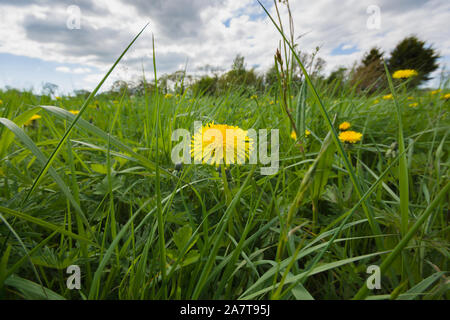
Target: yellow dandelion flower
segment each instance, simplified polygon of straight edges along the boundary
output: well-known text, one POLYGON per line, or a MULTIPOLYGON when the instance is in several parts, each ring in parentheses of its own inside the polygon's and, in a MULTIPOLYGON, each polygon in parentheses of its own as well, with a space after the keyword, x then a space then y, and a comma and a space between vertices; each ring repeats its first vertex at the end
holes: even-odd
POLYGON ((164 97, 164 98, 168 99, 172 97, 173 95, 171 93, 167 93, 164 97))
POLYGON ((380 102, 380 100, 379 99, 375 99, 374 102, 374 104, 376 104, 380 102))
POLYGON ((417 76, 418 74, 416 70, 410 69, 405 69, 403 70, 399 70, 395 71, 392 77, 396 79, 409 78, 413 76, 417 76))
POLYGON ((351 126, 351 124, 350 123, 346 121, 346 122, 341 123, 339 126, 339 130, 340 130, 344 131, 349 129, 351 126))
POLYGON ((249 98, 251 99, 255 99, 256 100, 258 98, 257 95, 253 95, 249 98))
POLYGON ((360 141, 363 135, 361 133, 353 131, 343 131, 339 133, 339 138, 342 142, 355 143, 360 141))
POLYGON ((253 152, 253 139, 248 136, 248 132, 236 126, 231 126, 224 124, 215 124, 213 122, 201 127, 195 132, 193 137, 191 146, 192 148, 191 152, 196 162, 219 166, 222 162, 226 165, 233 163, 241 164, 245 163, 245 159, 249 157, 251 152, 253 152))
POLYGON ((3 103, 2 99, 1 101, 0 99, 0 105, 4 104, 3 103))
POLYGON ((34 115, 27 120, 24 124, 26 126, 31 125, 29 124, 33 124, 31 123, 36 120, 41 119, 41 116, 40 116, 36 114, 34 115))
POLYGON ((305 132, 305 136, 308 136, 312 133, 310 131, 306 129, 305 132))
POLYGON ((292 130, 291 135, 290 133, 290 137, 294 140, 298 139, 297 138, 297 136, 295 130, 292 130))
POLYGON ((418 103, 417 102, 409 104, 409 107, 417 107, 418 105, 418 103))
POLYGON ((79 114, 79 110, 69 110, 69 112, 73 114, 74 115, 75 115, 79 114))
POLYGON ((391 94, 387 94, 389 95, 385 95, 382 97, 384 100, 388 100, 393 99, 393 95, 391 94))
POLYGON ((445 99, 446 100, 450 99, 450 93, 448 93, 446 94, 442 96, 441 95, 441 99, 445 99))
POLYGON ((274 103, 274 101, 272 100, 268 103, 271 105, 275 104, 274 103))
POLYGON ((432 96, 433 95, 434 95, 441 92, 443 90, 439 89, 436 89, 438 90, 434 90, 430 92, 432 96))
POLYGON ((62 100, 62 98, 58 96, 56 96, 55 99, 58 100, 62 100))

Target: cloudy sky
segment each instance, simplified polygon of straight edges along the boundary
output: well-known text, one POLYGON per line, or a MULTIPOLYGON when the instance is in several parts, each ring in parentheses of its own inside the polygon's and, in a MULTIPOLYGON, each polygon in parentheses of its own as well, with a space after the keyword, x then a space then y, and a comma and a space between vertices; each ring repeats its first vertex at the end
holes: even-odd
MULTIPOLYGON (((144 70, 148 78, 152 78, 152 33, 155 37, 157 70, 159 74, 172 72, 187 67, 188 72, 199 75, 206 65, 219 69, 228 69, 237 53, 243 55, 247 66, 263 73, 273 62, 273 55, 281 38, 256 0, 15 0, 0 0, 0 87, 10 86, 40 91, 44 82, 51 82, 59 85, 61 92, 70 92, 75 89, 93 89, 118 56, 145 24, 150 22, 147 28, 110 77, 103 89, 107 89, 115 79, 136 79, 144 70)), ((320 46, 319 56, 327 61, 325 74, 340 66, 350 66, 373 46, 378 46, 388 55, 400 39, 413 34, 436 48, 442 57, 440 63, 450 68, 450 1, 446 0, 315 0, 291 0, 290 5, 294 20, 294 31, 296 36, 304 35, 298 40, 298 48, 311 53, 315 47, 320 46)), ((272 0, 263 0, 264 4, 271 14, 276 12, 272 0)), ((435 72, 435 79, 429 85, 438 85, 439 72, 435 72)), ((282 17, 286 18, 285 5, 280 5, 282 17)))

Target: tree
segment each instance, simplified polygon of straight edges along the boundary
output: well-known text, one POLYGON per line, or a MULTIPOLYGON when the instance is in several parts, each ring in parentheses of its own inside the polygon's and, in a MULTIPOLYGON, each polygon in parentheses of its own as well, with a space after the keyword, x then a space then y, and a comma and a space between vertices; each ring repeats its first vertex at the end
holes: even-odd
POLYGON ((366 52, 360 64, 353 73, 351 77, 351 84, 355 86, 358 91, 364 91, 372 93, 378 90, 384 89, 387 85, 385 73, 384 69, 383 58, 384 53, 377 47, 373 47, 369 52, 366 52))
POLYGON ((398 70, 407 69, 413 69, 418 72, 418 76, 412 78, 410 83, 412 86, 416 86, 427 80, 431 79, 429 75, 439 67, 437 61, 440 55, 430 46, 426 47, 425 42, 420 40, 415 36, 410 36, 400 41, 391 53, 391 56, 389 60, 388 65, 390 72, 394 72, 398 70))
POLYGON ((48 82, 46 82, 43 86, 43 93, 47 95, 54 95, 54 94, 58 88, 58 85, 48 82))
POLYGON ((278 78, 276 65, 274 64, 273 64, 266 73, 264 79, 264 84, 267 88, 271 87, 277 83, 278 83, 278 78))
POLYGON ((263 78, 256 73, 254 69, 246 70, 244 57, 238 54, 233 61, 231 68, 232 69, 220 77, 218 85, 220 90, 225 90, 231 87, 236 87, 243 88, 247 94, 253 94, 257 91, 262 90, 263 84, 263 78))

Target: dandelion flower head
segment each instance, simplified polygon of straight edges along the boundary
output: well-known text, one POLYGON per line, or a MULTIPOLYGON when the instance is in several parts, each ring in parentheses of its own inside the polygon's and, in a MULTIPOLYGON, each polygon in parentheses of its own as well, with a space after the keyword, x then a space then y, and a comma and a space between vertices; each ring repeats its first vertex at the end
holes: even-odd
POLYGON ((416 70, 410 69, 405 69, 403 70, 399 70, 395 71, 392 77, 396 79, 402 79, 409 78, 413 76, 417 76, 418 74, 416 70))
POLYGON ((226 165, 233 163, 241 164, 245 163, 246 158, 248 158, 253 150, 253 139, 248 136, 248 131, 242 129, 237 126, 231 126, 224 124, 215 124, 212 122, 198 129, 194 134, 191 147, 192 147, 191 154, 192 153, 195 161, 218 166, 222 163, 226 165), (232 158, 226 156, 232 154, 232 158))
POLYGON ((349 129, 351 126, 352 125, 348 122, 346 121, 342 123, 339 126, 339 130, 340 130, 344 131, 349 129))
POLYGON ((339 133, 339 138, 342 142, 355 143, 360 141, 362 137, 362 133, 357 132, 353 131, 343 131, 339 133))

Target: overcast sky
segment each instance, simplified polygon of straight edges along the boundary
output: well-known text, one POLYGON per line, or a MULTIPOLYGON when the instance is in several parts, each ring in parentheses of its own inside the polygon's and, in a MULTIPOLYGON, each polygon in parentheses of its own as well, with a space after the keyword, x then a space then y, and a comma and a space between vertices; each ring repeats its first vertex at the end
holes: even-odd
MULTIPOLYGON (((40 91, 44 82, 51 82, 60 86, 62 92, 69 92, 75 89, 93 89, 126 46, 146 23, 151 23, 113 73, 103 89, 108 89, 113 81, 120 78, 125 80, 134 79, 145 70, 147 77, 152 78, 152 33, 155 37, 157 70, 159 74, 172 72, 187 67, 188 72, 198 74, 205 65, 225 69, 229 68, 236 54, 243 54, 248 67, 263 73, 273 62, 273 55, 281 38, 256 0, 34 0, 0 0, 0 87, 10 86, 40 91)), ((340 66, 349 67, 373 46, 378 46, 388 55, 399 41, 405 37, 414 34, 437 49, 441 56, 440 64, 450 66, 450 0, 348 0, 330 1, 290 0, 296 36, 304 34, 298 41, 299 49, 310 52, 320 46, 319 56, 326 60, 325 74, 340 66), (380 9, 378 26, 376 8, 380 9)), ((274 13, 273 1, 262 1, 270 13, 274 13)), ((437 86, 439 73, 435 72, 431 86, 437 86)), ((286 17, 285 6, 280 5, 282 16, 286 17)))

